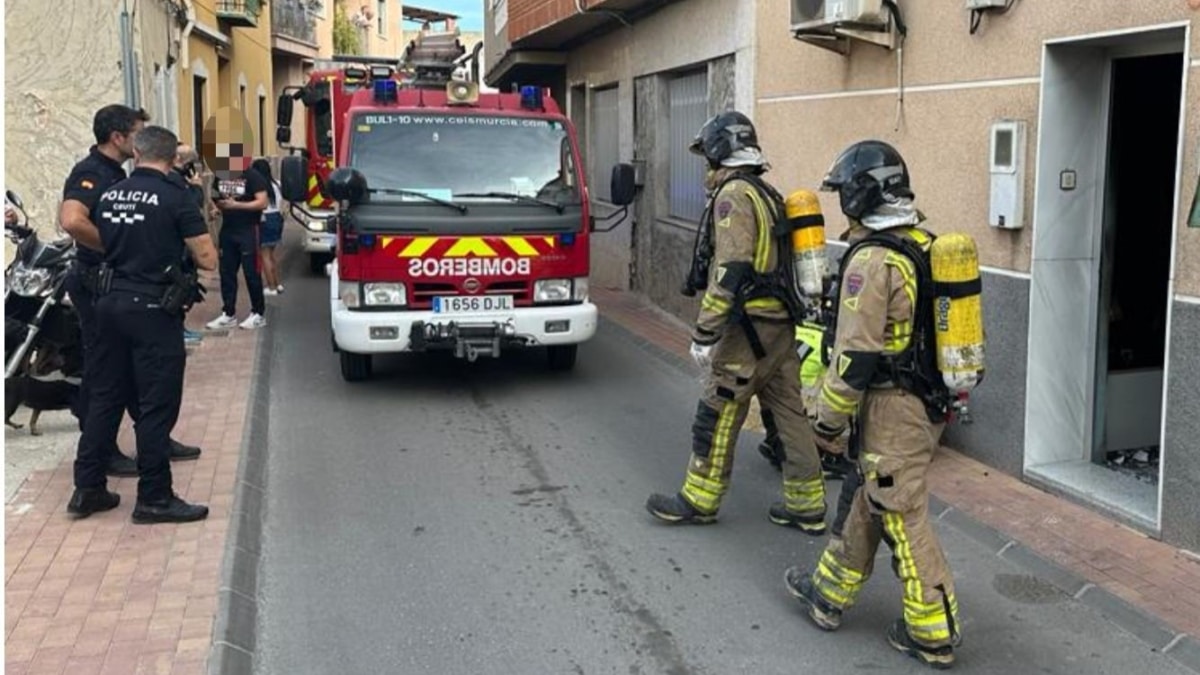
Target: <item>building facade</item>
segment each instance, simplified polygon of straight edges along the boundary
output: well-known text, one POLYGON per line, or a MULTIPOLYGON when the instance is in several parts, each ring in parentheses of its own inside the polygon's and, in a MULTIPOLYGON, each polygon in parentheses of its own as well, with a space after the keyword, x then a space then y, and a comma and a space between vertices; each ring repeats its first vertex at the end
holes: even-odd
POLYGON ((5 187, 20 194, 33 224, 48 233, 54 229, 64 181, 73 164, 83 157, 93 143, 92 118, 98 108, 117 102, 145 108, 156 123, 178 130, 178 107, 173 91, 181 70, 178 37, 183 26, 180 2, 153 0, 136 3, 72 1, 68 10, 50 9, 39 0, 11 0, 5 4, 5 187))
MULTIPOLYGON (((1200 355, 1188 338, 1200 334, 1200 55, 1200 10, 1187 3, 1093 2, 1085 14, 1064 3, 1013 3, 980 13, 934 0, 907 0, 898 21, 878 0, 842 3, 862 12, 857 26, 825 19, 811 2, 740 2, 736 0, 619 1, 487 0, 486 50, 491 84, 543 83, 564 99, 586 147, 593 199, 603 208, 609 166, 618 161, 640 164, 643 184, 632 222, 595 239, 594 273, 606 285, 633 288, 685 319, 694 318, 695 302, 679 295, 702 200, 700 162, 686 157, 686 145, 708 113, 735 107, 753 116, 779 189, 815 188, 838 151, 856 140, 875 137, 896 145, 908 162, 919 205, 934 232, 962 231, 976 238, 982 268, 989 374, 973 398, 974 422, 949 428, 945 443, 1002 471, 1088 505, 1168 542, 1200 551, 1200 418, 1200 355)), ((822 195, 831 241, 845 226, 835 199, 822 195)))

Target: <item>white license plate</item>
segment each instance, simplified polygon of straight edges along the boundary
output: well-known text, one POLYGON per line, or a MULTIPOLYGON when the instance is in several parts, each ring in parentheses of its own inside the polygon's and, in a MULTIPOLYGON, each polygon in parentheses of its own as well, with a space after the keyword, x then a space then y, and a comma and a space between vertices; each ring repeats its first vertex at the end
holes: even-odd
POLYGON ((461 314, 485 312, 508 311, 513 310, 513 295, 486 295, 484 296, 439 296, 433 298, 432 311, 439 314, 461 314))

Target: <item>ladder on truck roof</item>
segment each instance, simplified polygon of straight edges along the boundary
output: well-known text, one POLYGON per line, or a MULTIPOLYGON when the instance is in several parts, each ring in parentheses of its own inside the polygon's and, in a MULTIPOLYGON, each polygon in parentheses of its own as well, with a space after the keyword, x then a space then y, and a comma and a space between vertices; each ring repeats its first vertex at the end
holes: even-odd
POLYGON ((412 86, 421 87, 444 87, 452 78, 456 69, 460 66, 467 52, 459 40, 458 31, 452 32, 422 32, 406 47, 402 65, 413 74, 412 86))

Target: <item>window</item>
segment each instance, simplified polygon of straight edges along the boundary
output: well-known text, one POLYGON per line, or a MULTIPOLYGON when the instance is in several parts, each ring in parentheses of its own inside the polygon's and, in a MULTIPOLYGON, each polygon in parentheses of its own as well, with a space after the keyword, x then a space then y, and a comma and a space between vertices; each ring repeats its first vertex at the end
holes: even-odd
POLYGON ((377 29, 378 35, 381 37, 387 37, 387 0, 377 0, 377 9, 376 13, 377 29))
POLYGON ((708 118, 707 72, 703 70, 675 76, 669 83, 669 216, 698 223, 703 213, 706 199, 704 186, 705 166, 703 159, 689 151, 689 147, 697 132, 708 118))
POLYGON ((193 76, 192 98, 193 108, 193 135, 192 144, 198 148, 203 141, 203 130, 205 122, 205 112, 206 78, 198 76, 193 76))
POLYGON ((592 91, 591 117, 589 125, 590 136, 588 144, 588 166, 593 185, 592 192, 599 199, 611 201, 609 177, 613 166, 618 162, 619 150, 618 101, 619 88, 615 87, 592 91))
POLYGON ((466 203, 481 201, 519 204, 520 195, 569 206, 578 206, 579 196, 575 160, 564 122, 515 117, 433 114, 395 115, 366 113, 356 117, 347 127, 354 130, 350 142, 350 165, 364 174, 370 187, 386 191, 371 195, 374 202, 421 203, 411 195, 389 194, 386 189, 407 190, 466 203), (507 193, 512 196, 486 196, 482 193, 507 193), (488 148, 488 152, 480 153, 479 148, 488 148))
POLYGON ((258 115, 259 137, 259 156, 264 158, 267 154, 266 145, 267 131, 266 112, 267 100, 265 96, 261 95, 258 98, 258 115))

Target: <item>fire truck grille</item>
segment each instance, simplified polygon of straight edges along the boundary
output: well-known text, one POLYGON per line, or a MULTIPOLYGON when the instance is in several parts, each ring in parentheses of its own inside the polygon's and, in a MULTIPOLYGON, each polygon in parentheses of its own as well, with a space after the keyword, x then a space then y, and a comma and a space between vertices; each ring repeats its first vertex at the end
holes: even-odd
MULTIPOLYGON (((433 298, 437 296, 447 296, 470 295, 462 291, 455 283, 441 283, 419 282, 412 285, 412 297, 410 301, 410 306, 416 309, 431 308, 433 298)), ((479 294, 498 295, 512 295, 515 305, 520 306, 529 304, 531 300, 531 281, 497 281, 486 285, 485 289, 479 294)))

